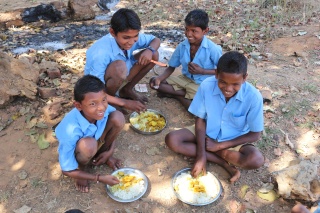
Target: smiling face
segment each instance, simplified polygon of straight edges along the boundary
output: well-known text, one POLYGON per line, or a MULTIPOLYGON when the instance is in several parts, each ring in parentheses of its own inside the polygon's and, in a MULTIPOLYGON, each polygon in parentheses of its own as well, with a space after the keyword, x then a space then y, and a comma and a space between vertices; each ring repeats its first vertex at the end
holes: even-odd
POLYGON ((185 35, 187 38, 190 44, 196 44, 200 45, 202 41, 204 35, 208 32, 208 28, 207 28, 204 30, 203 30, 199 27, 194 26, 190 25, 186 25, 188 26, 185 26, 185 35))
POLYGON ((98 92, 91 92, 87 93, 84 95, 84 99, 80 102, 77 101, 76 100, 74 104, 77 109, 82 112, 82 114, 90 123, 94 123, 98 120, 102 119, 106 110, 108 105, 107 99, 107 95, 104 91, 100 91, 98 92))
POLYGON ((128 31, 118 32, 117 35, 111 27, 109 30, 110 34, 114 37, 117 43, 122 50, 128 50, 133 46, 135 42, 137 42, 139 34, 139 30, 135 30, 131 29, 127 30, 128 31))
POLYGON ((221 91, 225 97, 227 101, 237 93, 240 89, 242 84, 246 81, 247 75, 244 76, 242 73, 236 74, 238 73, 232 73, 220 72, 216 74, 216 78, 218 81, 218 86, 221 91))

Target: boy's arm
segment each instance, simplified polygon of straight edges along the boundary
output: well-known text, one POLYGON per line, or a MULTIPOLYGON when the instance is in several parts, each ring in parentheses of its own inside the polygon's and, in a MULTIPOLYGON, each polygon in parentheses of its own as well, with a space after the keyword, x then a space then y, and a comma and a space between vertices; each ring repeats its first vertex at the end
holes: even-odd
POLYGON ((151 78, 149 84, 151 88, 159 88, 160 83, 166 79, 174 72, 175 68, 170 66, 169 67, 168 66, 160 76, 151 78))
POLYGON ((215 75, 216 71, 216 69, 204 69, 197 64, 196 63, 190 62, 188 65, 188 70, 191 74, 195 75, 193 74, 209 75, 215 75))
POLYGON ((145 65, 149 63, 152 58, 152 56, 155 52, 153 51, 157 51, 160 46, 160 39, 158 38, 154 38, 150 43, 146 50, 142 52, 138 60, 138 64, 143 65, 145 65))
POLYGON ((192 171, 191 173, 193 177, 197 177, 202 171, 204 175, 205 173, 206 175, 206 159, 207 161, 206 154, 205 138, 206 134, 206 122, 205 120, 198 117, 197 117, 195 122, 195 126, 196 146, 196 158, 194 166, 193 165, 192 171))
POLYGON ((259 140, 261 136, 261 132, 251 132, 251 131, 247 133, 231 140, 220 142, 217 141, 209 138, 205 138, 207 139, 205 140, 210 142, 206 143, 206 150, 211 152, 215 152, 221 150, 226 149, 240 145, 248 143, 252 143, 257 141, 259 140))
POLYGON ((140 101, 125 99, 109 95, 108 93, 107 96, 108 103, 114 106, 117 106, 122 107, 129 110, 139 112, 144 111, 146 110, 146 106, 142 103, 140 101))
POLYGON ((119 183, 119 181, 115 176, 109 175, 103 175, 91 174, 81 170, 77 169, 76 170, 68 171, 62 171, 63 174, 69 177, 76 179, 87 180, 101 182, 105 184, 111 185, 111 186, 119 183))

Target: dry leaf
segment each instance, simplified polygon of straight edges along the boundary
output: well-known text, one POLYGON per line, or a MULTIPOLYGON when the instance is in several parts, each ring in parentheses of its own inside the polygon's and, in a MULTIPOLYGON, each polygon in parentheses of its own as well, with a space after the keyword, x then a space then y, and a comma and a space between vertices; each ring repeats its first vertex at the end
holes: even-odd
POLYGON ((271 190, 267 193, 262 193, 258 191, 257 190, 257 195, 262 199, 272 202, 276 200, 279 196, 274 190, 271 190))
POLYGON ((245 196, 247 192, 250 187, 247 185, 243 185, 241 188, 240 193, 240 197, 243 199, 245 196))
POLYGON ((39 137, 38 142, 37 140, 38 145, 41 150, 44 149, 48 148, 50 144, 46 139, 44 134, 41 134, 39 137))
POLYGON ((280 130, 285 136, 285 143, 292 149, 294 149, 294 145, 290 140, 287 133, 286 133, 282 130, 280 128, 280 130))

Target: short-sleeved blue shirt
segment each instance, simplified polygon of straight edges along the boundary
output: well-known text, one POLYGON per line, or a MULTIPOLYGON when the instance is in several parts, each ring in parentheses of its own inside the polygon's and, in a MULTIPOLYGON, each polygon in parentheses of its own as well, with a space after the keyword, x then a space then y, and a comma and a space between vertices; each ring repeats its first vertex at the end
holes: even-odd
POLYGON ((133 56, 133 51, 144 48, 148 47, 151 42, 155 37, 155 36, 148 34, 139 33, 138 40, 134 44, 130 50, 127 50, 127 58, 117 43, 114 37, 109 33, 98 40, 87 50, 86 55, 86 63, 84 73, 85 75, 89 74, 93 75, 97 77, 105 83, 105 79, 104 78, 106 69, 110 63, 117 60, 121 60, 126 62, 127 69, 129 74, 131 68, 136 61, 133 56))
POLYGON ((263 100, 259 91, 249 83, 245 82, 241 85, 241 89, 226 103, 225 98, 218 86, 218 80, 214 77, 209 77, 201 84, 188 110, 193 114, 198 117, 206 120, 206 133, 210 138, 215 139, 220 142, 233 139, 245 134, 250 131, 255 132, 263 131, 263 100))
POLYGON ((109 114, 116 109, 108 104, 107 110, 105 111, 104 118, 100 120, 97 120, 96 124, 91 123, 83 116, 79 110, 75 108, 65 115, 65 116, 56 128, 55 131, 56 136, 59 142, 58 152, 59 154, 59 161, 62 171, 70 171, 74 170, 78 168, 78 163, 75 157, 75 151, 77 142, 82 138, 87 137, 92 137, 98 140, 101 136, 106 126, 109 114))
MULTIPOLYGON (((205 36, 204 36, 200 46, 195 56, 192 61, 193 63, 197 64, 204 69, 216 69, 218 61, 222 54, 222 48, 210 40, 205 36)), ((168 64, 172 67, 178 67, 182 64, 182 74, 191 79, 195 81, 196 84, 200 84, 203 80, 213 75, 203 75, 199 74, 193 75, 188 71, 188 64, 190 61, 190 42, 186 39, 179 44, 173 53, 170 59, 168 64)))

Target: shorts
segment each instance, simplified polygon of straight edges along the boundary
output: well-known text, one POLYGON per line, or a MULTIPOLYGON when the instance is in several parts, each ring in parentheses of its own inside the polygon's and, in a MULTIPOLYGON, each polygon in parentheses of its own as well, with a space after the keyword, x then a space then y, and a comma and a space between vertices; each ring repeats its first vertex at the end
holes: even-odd
MULTIPOLYGON (((250 143, 245 143, 247 144, 243 144, 233 147, 227 149, 231 151, 235 151, 239 152, 239 151, 243 146, 250 145, 254 146, 254 144, 250 143)), ((195 125, 190 126, 186 127, 186 129, 187 129, 193 133, 195 136, 195 125)))
POLYGON ((185 89, 186 91, 185 99, 193 99, 198 89, 199 85, 194 82, 194 81, 183 75, 178 75, 180 76, 170 76, 165 80, 169 83, 168 84, 172 85, 175 91, 185 89))

